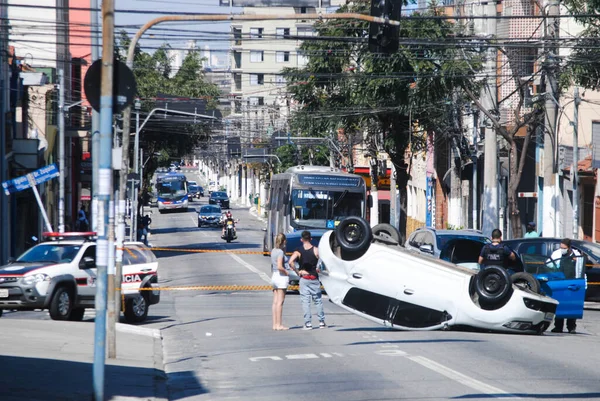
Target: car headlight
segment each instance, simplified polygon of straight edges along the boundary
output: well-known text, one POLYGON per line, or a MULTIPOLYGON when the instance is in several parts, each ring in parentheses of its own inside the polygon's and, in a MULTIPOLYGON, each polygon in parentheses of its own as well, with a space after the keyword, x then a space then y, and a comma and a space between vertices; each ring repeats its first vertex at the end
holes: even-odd
POLYGON ((23 279, 24 284, 29 285, 45 281, 50 281, 50 277, 48 275, 41 273, 37 273, 39 274, 34 274, 27 276, 26 275, 23 279))

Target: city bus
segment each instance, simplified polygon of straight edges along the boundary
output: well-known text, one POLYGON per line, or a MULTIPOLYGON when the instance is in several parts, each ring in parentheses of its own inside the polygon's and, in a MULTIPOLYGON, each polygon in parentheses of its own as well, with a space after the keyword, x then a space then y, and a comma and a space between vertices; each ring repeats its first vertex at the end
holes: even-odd
POLYGON ((168 172, 157 176, 156 181, 157 207, 161 214, 164 210, 181 209, 187 212, 189 199, 188 200, 187 180, 184 174, 176 172, 168 172))
POLYGON ((300 246, 301 231, 310 230, 315 246, 324 232, 335 228, 339 222, 348 216, 359 216, 365 219, 371 200, 367 197, 365 181, 361 176, 347 173, 336 168, 319 166, 297 166, 290 168, 283 173, 274 175, 271 179, 267 202, 267 227, 263 243, 264 252, 270 252, 274 246, 274 239, 278 233, 284 233, 287 238, 287 252, 291 252, 300 246))

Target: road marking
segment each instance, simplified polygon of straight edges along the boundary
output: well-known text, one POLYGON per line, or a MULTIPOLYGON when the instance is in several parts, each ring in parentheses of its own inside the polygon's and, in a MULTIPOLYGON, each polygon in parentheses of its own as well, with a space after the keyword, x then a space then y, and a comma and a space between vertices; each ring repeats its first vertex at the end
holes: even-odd
POLYGON ((319 359, 319 356, 315 354, 295 354, 291 355, 285 355, 286 359, 292 360, 311 359, 319 359))
POLYGON ((281 361, 282 359, 281 357, 275 356, 265 356, 263 357, 257 357, 249 358, 251 362, 256 362, 262 360, 268 360, 281 361))
POLYGON ((324 358, 329 358, 334 357, 330 354, 326 353, 321 353, 318 355, 320 355, 324 358))
POLYGON ((243 260, 242 258, 237 255, 232 253, 228 253, 231 257, 239 263, 241 264, 252 272, 258 274, 265 282, 270 283, 271 283, 271 279, 268 275, 263 272, 260 271, 252 265, 243 260))
POLYGON ((379 350, 375 352, 375 353, 379 355, 390 356, 406 356, 407 354, 406 352, 399 350, 394 350, 390 349, 388 350, 379 350))
POLYGON ((382 344, 381 347, 386 348, 398 348, 398 345, 390 344, 382 344))
POLYGON ((407 358, 415 362, 448 378, 473 389, 482 393, 487 396, 490 396, 496 398, 503 398, 520 399, 520 397, 500 389, 477 380, 447 367, 427 358, 420 356, 408 356, 407 358))

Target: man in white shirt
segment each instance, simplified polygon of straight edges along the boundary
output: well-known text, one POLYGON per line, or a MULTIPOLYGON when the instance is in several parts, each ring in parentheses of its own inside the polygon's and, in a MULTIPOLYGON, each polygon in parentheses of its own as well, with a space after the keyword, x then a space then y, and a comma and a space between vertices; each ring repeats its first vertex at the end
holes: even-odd
MULTIPOLYGON (((559 269, 565 274, 565 278, 568 279, 582 277, 583 269, 583 258, 575 258, 582 255, 579 252, 571 247, 571 240, 568 238, 564 238, 561 242, 560 247, 552 253, 550 258, 546 263, 550 268, 559 269)), ((555 318, 555 326, 551 331, 555 333, 562 333, 564 325, 564 318, 555 318)), ((567 329, 570 334, 576 334, 576 319, 567 318, 567 329)))

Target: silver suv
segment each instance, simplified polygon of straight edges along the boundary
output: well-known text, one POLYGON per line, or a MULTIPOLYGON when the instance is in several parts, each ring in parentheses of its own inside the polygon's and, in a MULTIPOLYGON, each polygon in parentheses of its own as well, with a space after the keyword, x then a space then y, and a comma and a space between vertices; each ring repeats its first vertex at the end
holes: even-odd
POLYGON ((477 264, 479 255, 484 245, 491 242, 489 238, 482 234, 480 231, 468 229, 462 230, 441 230, 428 227, 424 227, 416 230, 409 236, 405 244, 407 249, 416 251, 423 254, 427 254, 459 265, 477 270, 478 268, 477 264))

